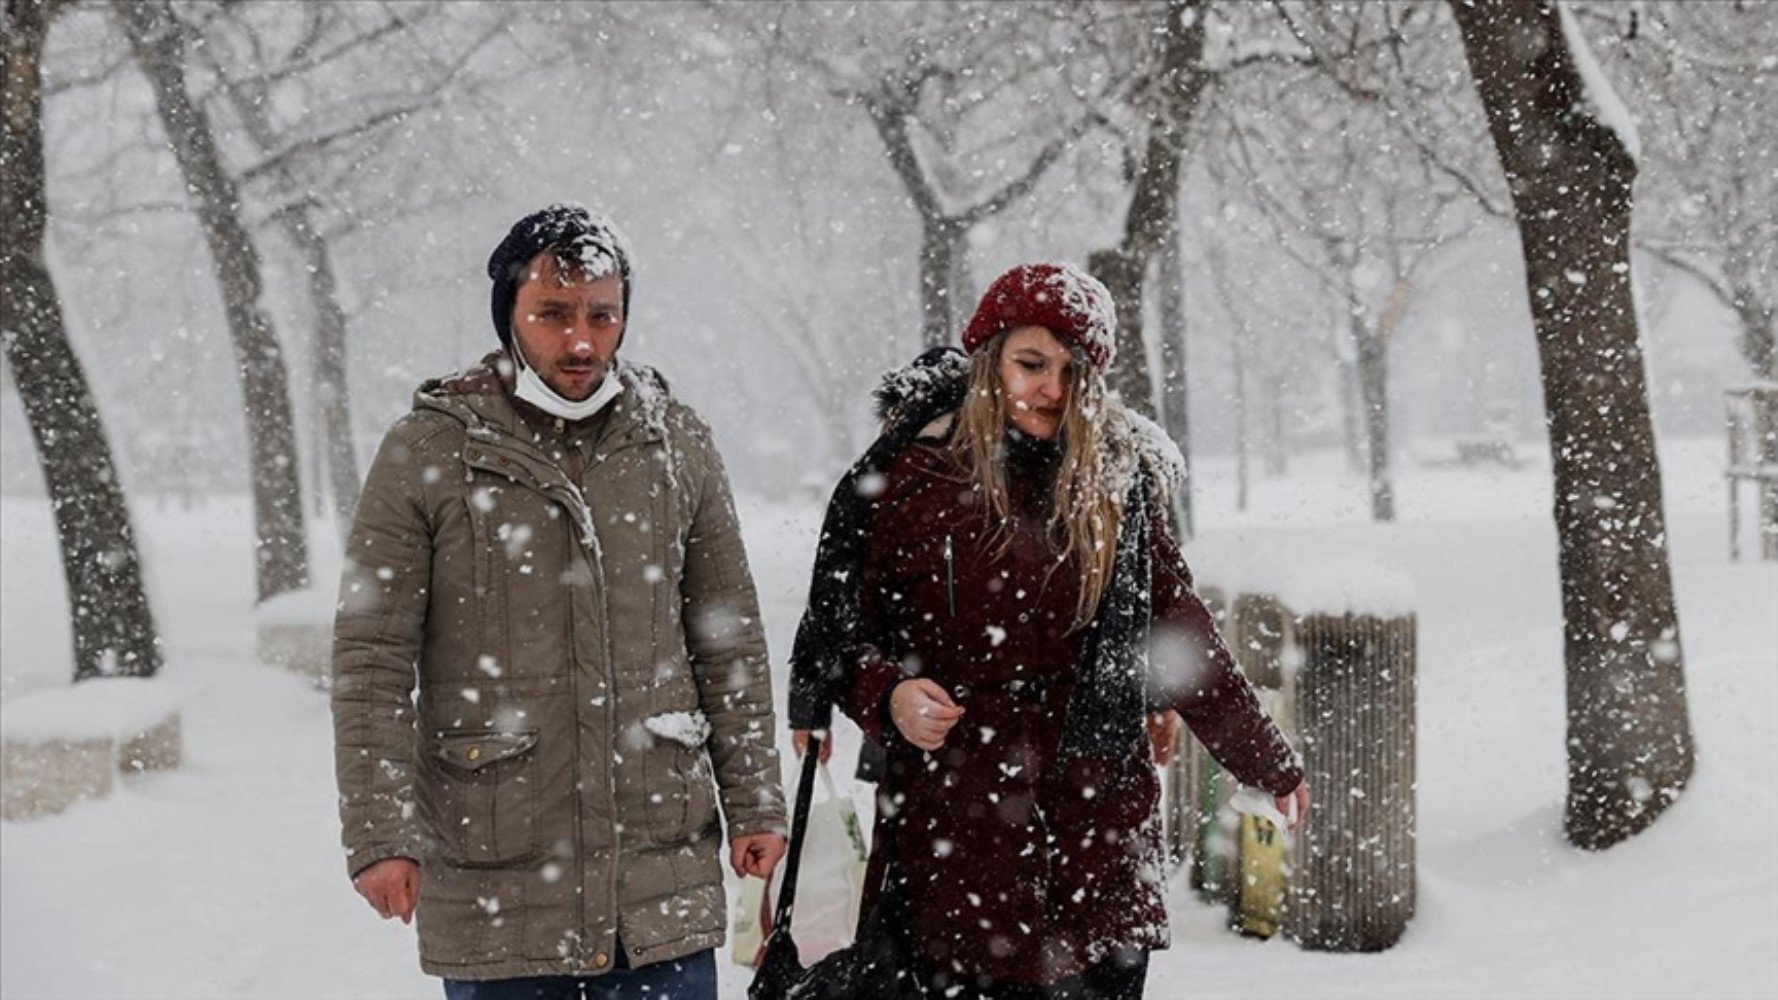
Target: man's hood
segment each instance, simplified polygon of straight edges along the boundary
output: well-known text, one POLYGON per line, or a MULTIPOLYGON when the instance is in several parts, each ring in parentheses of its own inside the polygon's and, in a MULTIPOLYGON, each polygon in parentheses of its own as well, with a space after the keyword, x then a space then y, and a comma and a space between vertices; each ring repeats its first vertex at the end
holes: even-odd
MULTIPOLYGON (((511 386, 511 359, 504 350, 494 350, 468 369, 423 382, 414 394, 413 408, 440 411, 460 420, 470 431, 484 434, 491 432, 527 441, 530 437, 515 406, 511 386)), ((665 435, 665 415, 672 396, 666 379, 654 368, 617 359, 610 373, 621 380, 624 391, 611 406, 613 419, 633 422, 661 435, 665 435)))

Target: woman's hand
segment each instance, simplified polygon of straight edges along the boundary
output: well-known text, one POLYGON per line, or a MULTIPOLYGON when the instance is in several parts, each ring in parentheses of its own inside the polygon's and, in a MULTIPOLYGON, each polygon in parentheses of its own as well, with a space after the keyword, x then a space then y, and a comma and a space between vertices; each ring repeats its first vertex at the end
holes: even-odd
POLYGON ((913 678, 899 683, 892 692, 890 700, 891 719, 904 738, 921 750, 932 751, 942 746, 946 736, 965 710, 954 703, 941 686, 926 678, 913 678))
POLYGON ((1178 744, 1182 722, 1177 712, 1170 710, 1148 714, 1146 722, 1147 733, 1151 743, 1154 761, 1157 766, 1166 767, 1171 761, 1178 744))
MULTIPOLYGON (((798 758, 806 755, 809 738, 809 730, 793 730, 793 747, 798 758)), ((831 731, 825 731, 820 742, 819 762, 823 764, 828 763, 831 757, 833 744, 831 737, 831 731)))
POLYGON ((1310 804, 1309 790, 1306 781, 1300 783, 1289 795, 1275 797, 1275 802, 1279 813, 1286 818, 1290 829, 1294 830, 1301 825, 1307 814, 1310 804))

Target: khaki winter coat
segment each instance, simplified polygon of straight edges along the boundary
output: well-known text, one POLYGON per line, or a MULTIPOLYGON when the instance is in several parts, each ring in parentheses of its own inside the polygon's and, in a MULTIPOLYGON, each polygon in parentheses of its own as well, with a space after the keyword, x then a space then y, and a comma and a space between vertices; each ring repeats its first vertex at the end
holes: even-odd
POLYGON ((723 467, 705 424, 647 369, 619 366, 624 388, 593 440, 521 419, 489 356, 473 370, 420 387, 413 411, 391 428, 368 474, 351 536, 335 632, 333 705, 343 833, 350 873, 398 855, 419 860, 422 876, 417 916, 422 968, 433 975, 470 980, 549 975, 595 975, 612 967, 620 938, 632 967, 679 957, 723 943, 725 918, 718 797, 729 838, 785 828, 767 656, 757 604, 723 467))

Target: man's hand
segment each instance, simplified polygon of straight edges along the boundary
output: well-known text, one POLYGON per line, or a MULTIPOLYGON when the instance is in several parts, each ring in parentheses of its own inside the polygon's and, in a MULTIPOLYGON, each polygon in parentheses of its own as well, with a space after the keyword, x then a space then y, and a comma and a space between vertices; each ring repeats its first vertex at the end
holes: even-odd
POLYGON ((904 738, 921 750, 932 751, 942 746, 948 733, 965 711, 953 701, 940 685, 927 678, 914 678, 898 683, 890 697, 890 711, 892 720, 904 738))
POLYGON ((1178 743, 1182 722, 1177 712, 1170 710, 1159 713, 1152 713, 1147 716, 1147 732, 1151 742, 1154 761, 1157 766, 1166 767, 1171 761, 1178 743))
POLYGON ((379 861, 358 874, 353 881, 355 888, 384 919, 398 917, 405 923, 410 923, 417 903, 421 875, 419 865, 410 859, 397 857, 379 861))
MULTIPOLYGON (((793 745, 796 755, 800 758, 806 754, 809 740, 809 730, 793 730, 793 745)), ((820 747, 819 762, 824 764, 829 762, 832 753, 833 743, 831 736, 831 729, 823 733, 820 747)))
POLYGON ((786 853, 787 844, 783 835, 775 833, 761 833, 738 837, 731 842, 731 867, 738 876, 752 875, 769 880, 776 865, 786 853))
POLYGON ((1306 817, 1310 804, 1309 790, 1306 782, 1299 782, 1298 786, 1288 795, 1276 797, 1275 802, 1280 814, 1285 817, 1290 829, 1296 829, 1306 817))

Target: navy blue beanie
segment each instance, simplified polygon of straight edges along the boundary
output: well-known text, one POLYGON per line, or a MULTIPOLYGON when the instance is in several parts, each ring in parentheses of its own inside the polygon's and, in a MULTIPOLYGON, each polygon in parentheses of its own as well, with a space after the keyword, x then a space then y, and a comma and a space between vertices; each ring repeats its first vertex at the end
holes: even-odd
POLYGON ((553 250, 568 260, 578 260, 589 277, 597 277, 616 272, 622 280, 625 324, 627 328, 633 273, 623 237, 609 219, 573 202, 551 205, 516 222, 489 258, 487 272, 492 281, 491 310, 494 327, 502 345, 511 344, 511 314, 527 265, 544 250, 553 250))

